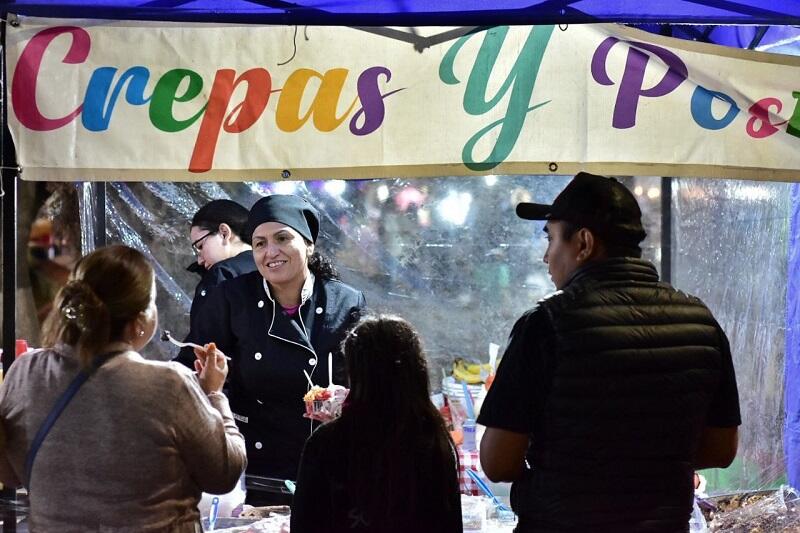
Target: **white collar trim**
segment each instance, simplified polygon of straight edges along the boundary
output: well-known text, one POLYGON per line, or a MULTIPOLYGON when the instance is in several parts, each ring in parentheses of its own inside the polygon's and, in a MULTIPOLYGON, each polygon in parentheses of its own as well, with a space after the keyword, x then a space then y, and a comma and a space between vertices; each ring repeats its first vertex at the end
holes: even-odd
MULTIPOLYGON (((301 290, 301 296, 300 307, 310 298, 313 293, 313 289, 315 281, 315 277, 313 273, 309 272, 309 276, 305 280, 303 286, 301 290)), ((271 296, 271 292, 268 284, 265 278, 262 278, 263 287, 267 296, 274 304, 275 302, 274 298, 271 296)))

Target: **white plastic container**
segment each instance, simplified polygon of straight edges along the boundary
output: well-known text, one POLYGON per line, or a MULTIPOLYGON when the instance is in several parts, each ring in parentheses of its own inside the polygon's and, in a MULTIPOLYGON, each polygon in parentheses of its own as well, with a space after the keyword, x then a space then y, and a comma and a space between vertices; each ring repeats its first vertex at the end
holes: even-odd
POLYGON ((704 516, 698 505, 696 498, 694 501, 693 508, 689 523, 689 531, 692 533, 706 533, 708 530, 707 524, 704 516))
POLYGON ((232 514, 235 510, 237 516, 241 510, 246 498, 245 477, 243 473, 236 487, 231 492, 220 495, 215 495, 203 492, 201 500, 198 505, 198 509, 203 519, 208 517, 212 500, 215 496, 219 497, 219 503, 217 516, 220 518, 227 518, 236 517, 232 514))

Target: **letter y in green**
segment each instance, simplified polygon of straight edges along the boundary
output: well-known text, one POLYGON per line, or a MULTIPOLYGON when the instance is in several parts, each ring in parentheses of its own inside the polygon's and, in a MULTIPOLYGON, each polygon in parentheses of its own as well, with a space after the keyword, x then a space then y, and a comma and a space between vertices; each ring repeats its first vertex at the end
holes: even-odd
MULTIPOLYGON (((554 25, 530 27, 530 32, 515 62, 502 86, 494 96, 487 99, 487 87, 509 29, 506 25, 486 30, 485 36, 470 73, 463 99, 463 110, 472 115, 482 115, 494 108, 511 88, 511 93, 504 117, 491 123, 474 134, 466 143, 462 152, 462 160, 467 167, 475 171, 489 170, 506 160, 519 136, 528 112, 547 104, 550 100, 529 107, 535 83, 547 45, 552 34, 554 25), (473 149, 483 136, 499 124, 501 129, 494 147, 486 160, 476 162, 473 158, 473 149)), ((448 84, 460 84, 454 72, 455 59, 465 42, 475 34, 471 34, 460 38, 445 54, 439 69, 440 80, 448 84)))

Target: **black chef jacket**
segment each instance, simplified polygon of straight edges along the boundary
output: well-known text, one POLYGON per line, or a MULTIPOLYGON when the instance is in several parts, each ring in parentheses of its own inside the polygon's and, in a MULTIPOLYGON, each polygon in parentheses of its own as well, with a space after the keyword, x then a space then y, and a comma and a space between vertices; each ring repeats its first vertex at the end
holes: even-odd
MULTIPOLYGON (((197 322, 200 310, 207 300, 211 291, 224 281, 235 278, 245 273, 252 272, 257 270, 251 250, 246 250, 232 257, 216 263, 207 271, 196 262, 189 266, 186 270, 200 274, 201 279, 196 288, 190 311, 190 330, 184 341, 200 344, 196 331, 198 327, 197 322)), ((180 350, 179 354, 175 359, 193 370, 195 357, 192 348, 187 347, 180 350)))
POLYGON ((248 463, 247 474, 295 480, 302 448, 313 428, 311 421, 303 417, 305 410, 303 398, 309 387, 302 370, 309 373, 316 385, 328 386, 328 353, 333 354, 334 383, 347 385, 340 345, 346 333, 356 322, 365 308, 365 299, 362 293, 339 281, 318 278, 307 282, 299 312, 293 317, 287 316, 280 307, 275 305, 259 272, 255 271, 224 282, 211 293, 198 318, 197 339, 199 343, 214 342, 231 359, 228 380, 228 393, 232 410, 246 441, 248 463))

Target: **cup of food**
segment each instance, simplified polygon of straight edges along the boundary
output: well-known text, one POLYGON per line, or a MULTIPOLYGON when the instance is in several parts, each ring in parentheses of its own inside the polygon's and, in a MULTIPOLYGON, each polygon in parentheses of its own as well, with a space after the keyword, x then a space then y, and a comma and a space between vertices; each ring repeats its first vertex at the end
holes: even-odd
POLYGON ((314 386, 304 395, 303 399, 305 403, 306 410, 305 417, 321 421, 328 421, 336 418, 341 415, 343 404, 350 390, 340 385, 331 385, 326 388, 314 386))

